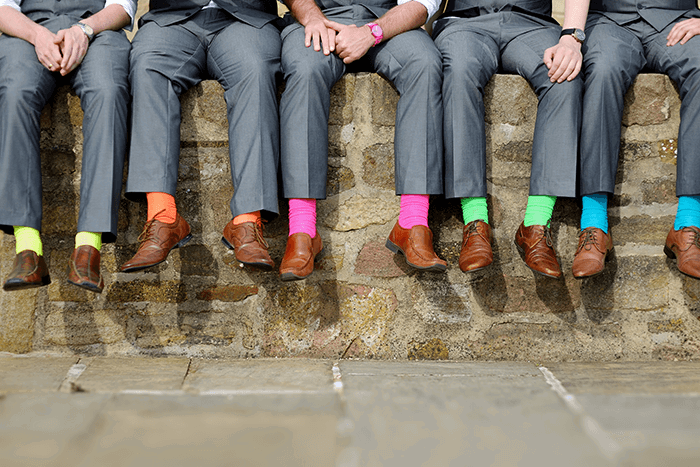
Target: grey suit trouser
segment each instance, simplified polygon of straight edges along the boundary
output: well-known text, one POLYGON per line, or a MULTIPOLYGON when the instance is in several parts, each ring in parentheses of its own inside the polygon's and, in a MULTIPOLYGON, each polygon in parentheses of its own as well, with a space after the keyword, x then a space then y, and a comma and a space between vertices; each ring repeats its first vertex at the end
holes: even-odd
POLYGON ((279 30, 270 23, 260 29, 238 21, 221 9, 206 9, 183 22, 163 27, 154 22, 147 22, 137 33, 132 44, 130 79, 134 103, 127 194, 154 192, 176 193, 180 148, 181 94, 207 77, 215 78, 223 86, 229 126, 229 154, 234 192, 230 205, 233 216, 260 210, 278 213, 277 185, 277 170, 279 155, 279 122, 278 118, 276 76, 279 71, 280 43, 279 30))
POLYGON ((642 19, 622 26, 599 14, 591 13, 586 28, 587 38, 583 46, 585 74, 585 87, 581 150, 581 195, 614 192, 619 153, 621 129, 625 93, 640 71, 645 67, 667 75, 678 84, 681 99, 680 122, 678 141, 676 194, 680 196, 700 194, 700 37, 695 36, 684 45, 666 46, 666 38, 674 24, 659 32, 642 19))
MULTIPOLYGON (((394 144, 395 156, 395 184, 397 194, 439 194, 443 193, 442 170, 442 107, 441 88, 442 78, 440 54, 425 31, 418 29, 403 33, 370 49, 350 70, 369 70, 377 72, 392 82, 401 96, 397 106, 394 144)), ((283 29, 282 69, 286 79, 286 87, 280 104, 281 134, 281 159, 284 194, 285 198, 325 198, 328 161, 328 124, 331 88, 349 69, 337 55, 326 56, 304 46, 304 28, 295 23, 283 29)), ((347 7, 324 12, 329 19, 346 24, 363 25, 376 18, 363 7, 347 7)))
MULTIPOLYGON (((5 35, 0 36, 0 201, 0 229, 12 234, 12 226, 26 226, 40 230, 42 217, 42 189, 40 145, 40 113, 60 84, 69 84, 79 96, 84 113, 83 126, 83 147, 78 230, 103 233, 103 241, 110 242, 116 239, 118 208, 126 146, 127 120, 129 99, 128 78, 129 41, 122 32, 105 31, 95 36, 81 65, 66 77, 50 71, 38 61, 34 46, 21 39, 5 35)), ((69 27, 80 19, 62 16, 41 23, 53 32, 69 27)))
POLYGON ((538 18, 516 12, 501 12, 470 18, 448 18, 439 20, 435 43, 443 56, 444 64, 443 98, 445 103, 444 143, 445 147, 445 196, 449 198, 462 197, 483 197, 487 196, 484 89, 496 71, 519 74, 529 81, 539 101, 533 139, 530 195, 575 196, 577 151, 581 121, 581 103, 583 86, 580 76, 569 82, 551 83, 543 61, 544 51, 558 43, 561 28, 538 18))

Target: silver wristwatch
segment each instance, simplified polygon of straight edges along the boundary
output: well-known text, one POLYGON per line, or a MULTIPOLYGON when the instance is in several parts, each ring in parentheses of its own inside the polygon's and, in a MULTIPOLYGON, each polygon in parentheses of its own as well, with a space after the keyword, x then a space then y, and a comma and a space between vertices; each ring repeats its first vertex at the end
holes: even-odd
POLYGON ((87 37, 90 43, 93 39, 95 35, 94 30, 90 26, 86 24, 81 22, 78 22, 73 25, 77 25, 83 32, 87 37))

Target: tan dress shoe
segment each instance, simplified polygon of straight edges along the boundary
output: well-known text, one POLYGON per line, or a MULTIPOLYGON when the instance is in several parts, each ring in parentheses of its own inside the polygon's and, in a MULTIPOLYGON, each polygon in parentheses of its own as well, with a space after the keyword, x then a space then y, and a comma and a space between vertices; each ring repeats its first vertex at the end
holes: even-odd
POLYGON ((677 266, 680 272, 694 278, 700 278, 700 228, 691 226, 676 230, 671 229, 667 237, 665 244, 664 251, 667 256, 672 259, 677 259, 677 266))
POLYGON ((4 290, 9 291, 38 287, 50 284, 51 281, 49 275, 48 268, 43 257, 36 254, 36 252, 29 250, 24 250, 16 255, 14 260, 13 269, 3 286, 4 290))
POLYGON ((94 247, 87 245, 83 245, 74 249, 69 262, 68 282, 77 286, 96 293, 101 293, 104 287, 104 282, 101 275, 100 268, 100 262, 101 256, 99 251, 94 247))
POLYGON ((463 240, 459 258, 459 263, 460 269, 464 272, 470 272, 477 271, 486 267, 493 263, 492 240, 492 235, 490 225, 481 220, 474 220, 463 227, 463 240))
POLYGON ((225 246, 234 251, 235 256, 238 261, 244 264, 266 270, 271 270, 274 266, 274 262, 271 258, 268 252, 269 247, 263 236, 263 228, 262 223, 246 222, 235 226, 232 219, 224 228, 222 240, 225 246))
POLYGON ((312 239, 307 233, 299 232, 288 237, 285 254, 281 263, 280 270, 281 280, 286 281, 303 279, 309 276, 313 271, 315 258, 320 253, 323 248, 322 241, 318 233, 312 239))
POLYGON ((191 239, 190 226, 178 213, 175 222, 170 224, 161 222, 155 219, 146 222, 143 230, 139 237, 140 245, 135 255, 120 267, 121 272, 135 272, 158 264, 164 261, 172 249, 182 247, 191 239))
POLYGON ((437 271, 441 272, 446 270, 447 263, 438 257, 434 251, 432 242, 433 238, 431 230, 427 227, 421 225, 417 225, 409 229, 402 228, 397 221, 389 236, 385 246, 396 254, 399 251, 404 254, 407 263, 414 268, 421 270, 437 271))
POLYGON ((602 231, 601 229, 593 227, 588 227, 580 232, 578 246, 572 265, 572 270, 574 278, 583 278, 595 276, 603 272, 609 253, 613 250, 613 246, 611 236, 602 231))
POLYGON ((559 278, 563 275, 553 247, 550 229, 546 226, 542 225, 533 225, 526 228, 522 222, 515 235, 515 245, 524 258, 526 265, 535 272, 548 277, 555 278, 559 278))

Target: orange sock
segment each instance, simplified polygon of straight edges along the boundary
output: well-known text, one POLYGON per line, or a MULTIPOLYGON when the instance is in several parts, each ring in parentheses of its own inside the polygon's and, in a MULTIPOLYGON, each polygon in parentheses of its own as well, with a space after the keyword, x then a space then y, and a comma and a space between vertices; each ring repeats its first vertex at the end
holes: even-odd
POLYGON ((234 217, 233 222, 234 225, 238 225, 246 222, 259 223, 261 218, 260 211, 257 211, 249 213, 241 214, 234 217))
POLYGON ((151 192, 147 194, 148 216, 147 220, 155 219, 164 223, 174 223, 176 219, 177 213, 176 205, 174 197, 170 194, 159 192, 151 192))

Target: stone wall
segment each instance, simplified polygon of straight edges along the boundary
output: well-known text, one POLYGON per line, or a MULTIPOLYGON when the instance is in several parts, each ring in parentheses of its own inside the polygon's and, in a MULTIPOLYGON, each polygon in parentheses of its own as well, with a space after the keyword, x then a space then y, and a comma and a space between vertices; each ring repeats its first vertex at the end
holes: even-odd
MULTIPOLYGON (((618 184, 611 206, 611 227, 617 253, 602 276, 581 281, 573 279, 570 269, 576 246, 579 209, 574 200, 558 200, 553 221, 554 238, 565 274, 563 281, 537 277, 524 265, 513 244, 513 235, 523 216, 527 195, 536 99, 528 84, 518 76, 496 75, 486 90, 489 202, 495 236, 495 264, 480 273, 463 274, 457 266, 461 237, 459 201, 432 197, 430 220, 438 253, 450 263, 446 274, 414 272, 383 246, 398 215, 399 201, 393 190, 393 126, 397 93, 386 81, 374 74, 349 74, 332 91, 330 168, 327 200, 318 202, 319 231, 327 248, 313 275, 305 281, 282 283, 277 272, 265 273, 241 267, 220 241, 222 228, 231 219, 227 204, 232 193, 227 156, 227 126, 222 90, 216 82, 204 82, 183 96, 182 151, 177 199, 180 211, 193 227, 194 239, 183 249, 173 251, 167 262, 144 273, 116 273, 117 267, 134 253, 145 218, 145 204, 122 201, 118 243, 103 247, 104 293, 96 295, 66 284, 66 269, 76 227, 81 158, 81 112, 76 95, 62 87, 42 115, 45 253, 53 281, 49 287, 21 292, 0 292, 0 352, 49 351, 86 354, 163 354, 247 357, 326 357, 330 358, 527 360, 542 361, 692 359, 700 356, 698 344, 700 282, 681 275, 661 250, 675 213, 675 152, 680 103, 674 85, 663 75, 640 75, 627 96, 618 184)), ((288 219, 285 213, 267 225, 272 256, 279 265, 285 246, 288 219)), ((8 275, 14 253, 13 236, 0 237, 0 278, 8 275)), ((286 213, 286 201, 280 200, 281 212, 286 213)))

